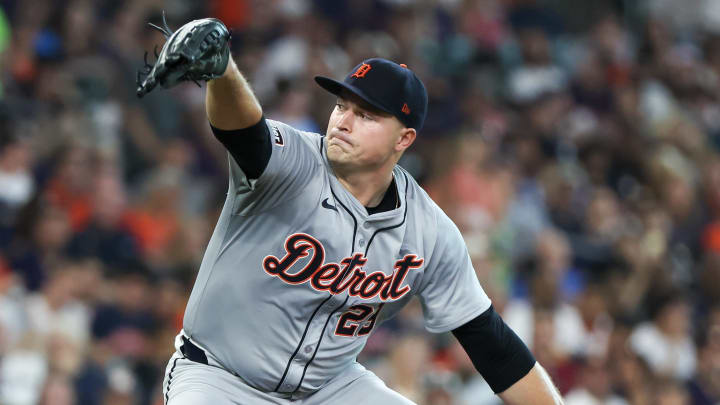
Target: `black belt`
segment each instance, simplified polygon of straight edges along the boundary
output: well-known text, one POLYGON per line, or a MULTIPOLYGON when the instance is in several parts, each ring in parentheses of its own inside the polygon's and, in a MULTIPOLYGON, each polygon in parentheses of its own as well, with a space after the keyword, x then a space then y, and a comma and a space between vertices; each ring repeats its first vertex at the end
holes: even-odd
POLYGON ((204 351, 200 348, 194 344, 186 337, 182 336, 183 343, 180 350, 185 357, 190 360, 195 362, 204 364, 208 366, 208 360, 206 355, 204 351))

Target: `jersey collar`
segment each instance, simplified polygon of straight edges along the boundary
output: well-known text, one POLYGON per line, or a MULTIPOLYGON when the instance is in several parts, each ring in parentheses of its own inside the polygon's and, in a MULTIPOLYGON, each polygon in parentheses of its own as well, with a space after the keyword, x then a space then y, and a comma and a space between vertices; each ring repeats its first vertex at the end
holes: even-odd
POLYGON ((408 174, 400 166, 396 165, 393 169, 392 173, 397 190, 400 203, 399 207, 391 210, 369 215, 366 208, 344 187, 337 178, 328 160, 325 145, 325 137, 323 136, 320 141, 320 147, 322 156, 330 181, 330 185, 335 196, 349 209, 356 218, 361 218, 365 221, 370 222, 380 222, 404 216, 407 205, 407 196, 409 183, 407 178, 408 174))

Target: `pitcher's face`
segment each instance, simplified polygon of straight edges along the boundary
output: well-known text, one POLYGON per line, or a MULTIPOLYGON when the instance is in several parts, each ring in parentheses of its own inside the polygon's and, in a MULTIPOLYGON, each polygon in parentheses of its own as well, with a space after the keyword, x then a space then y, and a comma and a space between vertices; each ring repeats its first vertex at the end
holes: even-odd
POLYGON ((330 117, 326 136, 327 144, 326 148, 328 159, 334 166, 346 169, 357 168, 370 169, 383 166, 396 154, 398 141, 406 129, 398 119, 391 115, 376 109, 352 94, 345 93, 339 97, 330 117))

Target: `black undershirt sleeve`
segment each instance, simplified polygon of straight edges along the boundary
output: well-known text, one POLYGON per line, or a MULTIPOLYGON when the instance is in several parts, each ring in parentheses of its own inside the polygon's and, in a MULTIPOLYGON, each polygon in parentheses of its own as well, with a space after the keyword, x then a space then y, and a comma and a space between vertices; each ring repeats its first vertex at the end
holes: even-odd
POLYGON ((487 311, 460 327, 452 331, 469 356, 476 368, 496 394, 504 391, 527 374, 535 364, 535 358, 527 347, 520 339, 505 323, 491 305, 487 311))
POLYGON ((270 159, 272 150, 270 131, 263 115, 259 122, 248 128, 235 130, 221 130, 210 125, 214 135, 225 147, 245 174, 248 179, 256 179, 260 177, 267 165, 270 159))

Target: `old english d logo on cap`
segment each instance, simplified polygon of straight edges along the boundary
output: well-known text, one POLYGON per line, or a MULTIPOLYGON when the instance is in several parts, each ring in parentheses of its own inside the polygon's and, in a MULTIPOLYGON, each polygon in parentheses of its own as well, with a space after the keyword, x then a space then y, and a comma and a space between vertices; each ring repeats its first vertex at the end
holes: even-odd
POLYGON ((364 63, 350 76, 353 77, 358 78, 362 78, 372 69, 371 65, 367 64, 368 63, 364 63))

